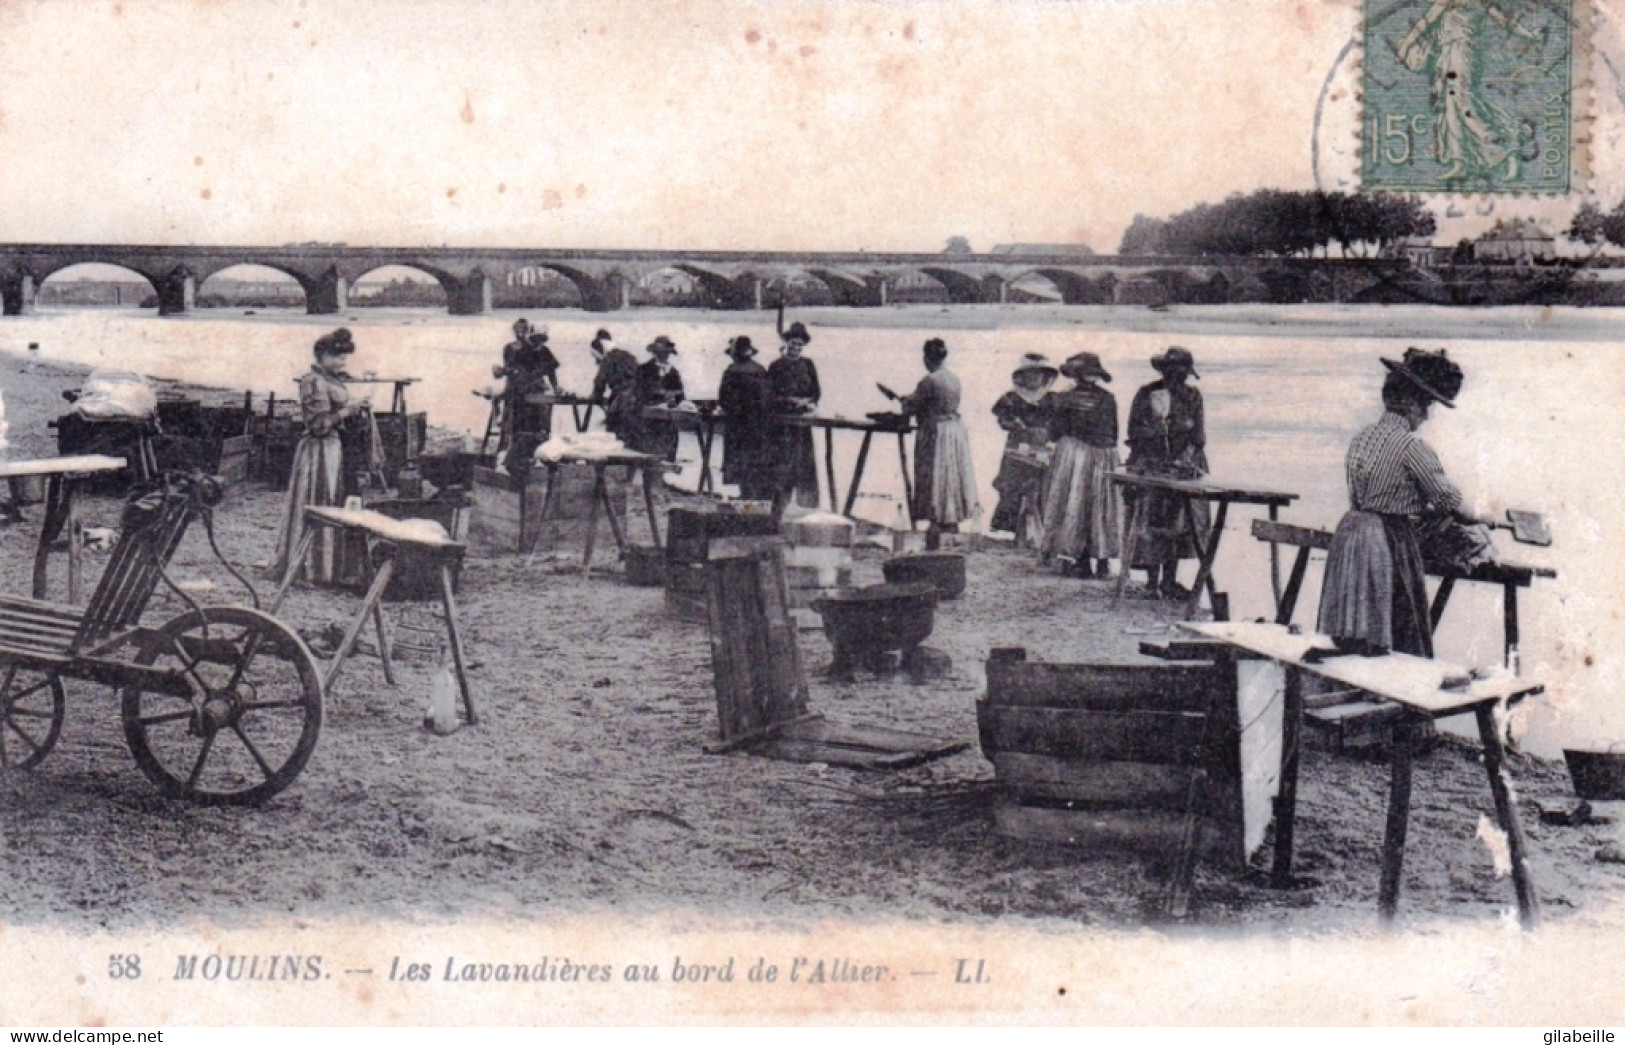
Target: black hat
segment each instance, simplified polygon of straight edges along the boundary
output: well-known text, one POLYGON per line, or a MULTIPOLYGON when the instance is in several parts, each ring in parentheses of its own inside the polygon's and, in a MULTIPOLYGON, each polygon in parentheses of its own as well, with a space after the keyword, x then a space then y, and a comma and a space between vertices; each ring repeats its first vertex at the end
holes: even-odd
POLYGON ((811 339, 810 335, 802 322, 798 321, 791 324, 789 328, 780 334, 781 340, 786 341, 798 340, 804 343, 810 343, 811 339))
POLYGON ((1069 357, 1059 368, 1060 374, 1078 380, 1096 378, 1108 382, 1112 380, 1110 373, 1105 370, 1098 355, 1094 353, 1082 352, 1069 357))
POLYGON ((662 334, 656 337, 647 347, 647 351, 655 355, 665 352, 671 354, 677 354, 677 348, 674 342, 668 337, 662 334))
POLYGON ((925 355, 935 359, 946 359, 948 355, 948 349, 944 340, 940 338, 931 338, 924 343, 923 350, 925 355))
POLYGON ((736 336, 729 341, 726 353, 737 360, 747 359, 757 354, 757 350, 748 336, 736 336))
POLYGON ((355 347, 352 335, 347 328, 340 328, 317 339, 314 345, 314 354, 339 355, 346 355, 354 353, 355 347))
POLYGON ((1194 370, 1194 359, 1189 350, 1179 346, 1171 346, 1162 353, 1153 357, 1150 362, 1154 369, 1162 372, 1171 366, 1181 366, 1188 370, 1192 377, 1199 379, 1200 375, 1194 370))
POLYGON ((1392 372, 1400 375, 1425 394, 1448 408, 1454 408, 1453 398, 1459 393, 1465 377, 1459 365, 1449 359, 1444 349, 1430 352, 1412 347, 1406 349, 1401 362, 1384 358, 1380 361, 1392 372))

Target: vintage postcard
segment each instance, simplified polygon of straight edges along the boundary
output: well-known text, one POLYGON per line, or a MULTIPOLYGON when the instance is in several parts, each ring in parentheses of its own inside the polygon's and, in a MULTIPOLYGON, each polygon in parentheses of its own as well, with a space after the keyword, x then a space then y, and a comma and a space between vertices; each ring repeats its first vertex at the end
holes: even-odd
POLYGON ((0 12, 0 861, 0 1024, 23 1027, 640 1023, 956 1023, 1597 1026, 1622 1022, 1625 912, 1625 161, 1624 6, 1612 0, 662 0, 658 1, 7 0, 0 12))

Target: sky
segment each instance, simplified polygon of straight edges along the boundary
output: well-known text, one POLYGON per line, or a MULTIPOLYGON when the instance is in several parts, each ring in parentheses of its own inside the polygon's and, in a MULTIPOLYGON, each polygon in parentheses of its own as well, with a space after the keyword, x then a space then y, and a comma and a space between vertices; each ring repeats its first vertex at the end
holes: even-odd
MULTIPOLYGON (((1361 24, 1358 0, 772 0, 477 2, 470 0, 189 0, 185 2, 0 0, 0 241, 421 244, 700 249, 939 250, 950 235, 966 235, 979 250, 1001 242, 1080 242, 1110 252, 1135 213, 1163 215, 1240 190, 1313 187, 1318 105, 1322 183, 1334 188, 1353 169, 1347 146, 1358 126, 1356 66, 1343 51, 1361 24)), ((1620 107, 1610 72, 1601 90, 1595 165, 1602 174, 1619 169, 1620 107)), ((1565 220, 1573 202, 1500 204, 1499 217, 1519 208, 1565 220)), ((1614 48, 1618 33, 1605 16, 1602 48, 1614 48)), ((1455 226, 1491 219, 1467 208, 1455 226)))

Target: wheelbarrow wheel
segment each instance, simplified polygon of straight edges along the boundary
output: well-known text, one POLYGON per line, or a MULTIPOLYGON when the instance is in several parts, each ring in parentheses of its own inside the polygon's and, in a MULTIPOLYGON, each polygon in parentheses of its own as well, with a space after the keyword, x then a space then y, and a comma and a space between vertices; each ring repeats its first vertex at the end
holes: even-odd
POLYGON ((204 804, 257 804, 282 791, 299 774, 315 748, 322 719, 322 682, 312 655, 299 636, 272 616, 250 608, 229 606, 190 612, 170 621, 146 637, 136 657, 137 663, 166 669, 185 679, 192 691, 188 697, 148 690, 135 683, 122 690, 122 714, 126 739, 139 767, 164 795, 204 804))
POLYGON ((0 669, 0 766, 28 770, 39 764, 55 746, 65 717, 65 698, 63 686, 58 675, 12 664, 0 669))

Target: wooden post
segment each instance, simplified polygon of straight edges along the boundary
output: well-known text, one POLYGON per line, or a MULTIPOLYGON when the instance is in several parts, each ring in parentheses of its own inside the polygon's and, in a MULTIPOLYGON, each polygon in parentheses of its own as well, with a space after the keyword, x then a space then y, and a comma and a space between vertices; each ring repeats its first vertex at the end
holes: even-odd
POLYGON ((47 591, 47 570, 51 545, 60 534, 66 519, 66 501, 71 495, 68 485, 70 481, 60 474, 53 474, 48 479, 41 534, 33 565, 32 588, 33 599, 45 600, 47 591))
MULTIPOLYGON (((1281 585, 1280 574, 1279 545, 1275 542, 1270 542, 1269 548, 1272 591, 1278 611, 1282 601, 1283 594, 1281 585)), ((1279 505, 1272 503, 1268 505, 1268 517, 1271 522, 1278 522, 1279 505)))
POLYGON ((1216 514, 1205 542, 1198 536, 1197 516, 1194 497, 1186 496, 1185 501, 1185 512, 1192 531, 1192 536, 1200 551, 1198 570, 1186 610, 1185 620, 1193 619, 1200 605, 1203 586, 1207 585, 1216 620, 1226 619, 1227 614, 1221 617, 1212 570, 1217 550, 1227 516, 1229 500, 1219 499, 1216 514))
POLYGON ((1500 740, 1500 729, 1494 718, 1495 704, 1486 702, 1474 710, 1484 751, 1484 766, 1489 779, 1499 825, 1506 834, 1512 866, 1512 873, 1522 926, 1526 929, 1536 928, 1540 920, 1538 896, 1527 864, 1526 845, 1515 799, 1505 777, 1504 753, 1500 740))
POLYGON ((783 539, 774 537, 714 539, 709 543, 705 570, 707 607, 721 739, 727 744, 763 734, 807 714, 807 685, 800 660, 795 628, 790 618, 782 557, 783 539))
POLYGON ((301 522, 302 531, 294 552, 286 566, 284 575, 266 611, 274 615, 279 608, 305 560, 315 539, 316 535, 314 527, 302 517, 301 522))
MULTIPOLYGON (((662 469, 658 462, 647 462, 642 467, 642 475, 643 495, 650 526, 653 545, 657 550, 663 547, 651 483, 661 481, 662 469)), ((614 515, 612 505, 610 513, 613 521, 614 515)))
POLYGON ((1455 577, 1443 577, 1430 607, 1430 631, 1436 630, 1451 596, 1455 582, 1455 577))
MULTIPOLYGON (((1298 547, 1285 589, 1278 598, 1277 607, 1276 624, 1290 626, 1305 575, 1310 555, 1310 548, 1306 545, 1298 547)), ((1278 546, 1272 543, 1272 550, 1278 546)))
POLYGON ((1516 584, 1509 582, 1503 585, 1504 648, 1505 662, 1508 667, 1516 669, 1518 659, 1516 654, 1520 644, 1518 600, 1516 584))
POLYGON ((1413 730, 1409 719, 1395 723, 1392 741, 1390 788, 1382 856, 1382 866, 1378 900, 1379 918, 1384 924, 1391 923, 1395 917, 1401 885, 1404 851, 1406 840, 1412 783, 1413 747, 1413 730))
POLYGON ((1292 883, 1292 874, 1296 789, 1299 767, 1300 743, 1304 705, 1301 669, 1286 664, 1283 703, 1281 764, 1278 791, 1275 801, 1275 839, 1271 883, 1277 888, 1288 888, 1292 883))
POLYGON ((829 498, 830 511, 835 512, 839 505, 833 448, 834 448, 833 427, 825 426, 825 467, 829 498))

